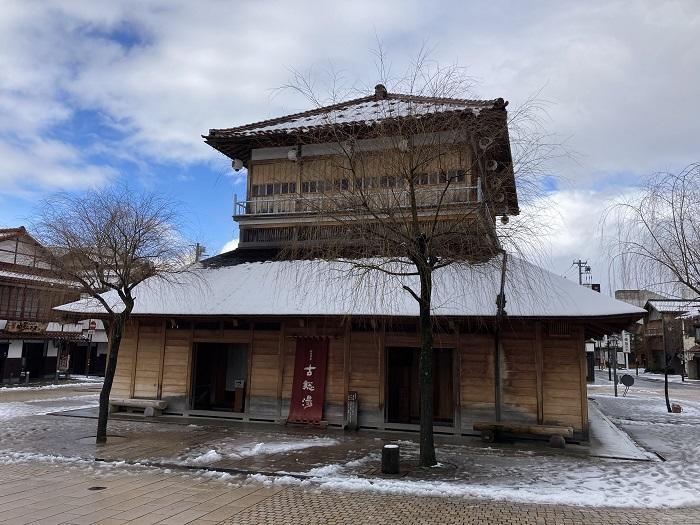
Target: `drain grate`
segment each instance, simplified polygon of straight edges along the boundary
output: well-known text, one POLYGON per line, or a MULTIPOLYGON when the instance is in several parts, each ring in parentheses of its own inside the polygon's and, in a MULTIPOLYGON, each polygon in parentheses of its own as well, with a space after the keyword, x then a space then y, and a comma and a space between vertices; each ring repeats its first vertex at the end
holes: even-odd
POLYGON ((108 487, 100 486, 92 486, 87 489, 87 490, 94 491, 98 491, 106 489, 108 487))

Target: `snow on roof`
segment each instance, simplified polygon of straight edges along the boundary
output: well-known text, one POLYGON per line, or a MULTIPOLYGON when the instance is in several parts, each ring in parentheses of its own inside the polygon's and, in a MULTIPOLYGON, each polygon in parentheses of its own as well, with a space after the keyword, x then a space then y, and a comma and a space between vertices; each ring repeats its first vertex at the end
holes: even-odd
MULTIPOLYGON (((407 285, 417 290, 418 280, 416 276, 402 277, 388 276, 375 271, 363 273, 349 262, 301 261, 251 262, 215 268, 198 267, 173 279, 151 278, 135 288, 134 315, 192 315, 205 316, 228 315, 305 315, 418 316, 418 304, 402 287, 407 285)), ((644 310, 593 291, 521 260, 510 258, 506 282, 507 312, 510 317, 566 317, 643 316, 644 310)), ((475 264, 456 264, 437 270, 434 276, 433 314, 445 316, 494 316, 500 279, 500 260, 494 259, 493 263, 475 264)), ((93 299, 85 299, 55 308, 60 311, 92 314, 105 312, 99 302, 93 299)), ((103 296, 117 311, 122 305, 115 293, 109 292, 103 296)))
POLYGON ((469 110, 477 117, 482 109, 501 107, 505 107, 505 103, 502 99, 488 100, 472 100, 452 98, 443 98, 390 93, 377 94, 303 112, 236 127, 223 129, 211 129, 208 137, 249 137, 277 133, 288 133, 303 132, 323 126, 356 123, 372 124, 383 120, 407 117, 420 117, 425 115, 469 110))
POLYGON ((5 270, 0 270, 0 278, 4 277, 7 278, 28 281, 32 281, 74 287, 79 287, 78 283, 66 280, 47 277, 34 274, 16 272, 5 270))
POLYGON ((653 299, 646 302, 658 311, 662 313, 676 313, 683 314, 692 310, 696 310, 700 308, 700 302, 695 300, 690 300, 678 299, 674 300, 670 299, 662 300, 653 300, 653 299))

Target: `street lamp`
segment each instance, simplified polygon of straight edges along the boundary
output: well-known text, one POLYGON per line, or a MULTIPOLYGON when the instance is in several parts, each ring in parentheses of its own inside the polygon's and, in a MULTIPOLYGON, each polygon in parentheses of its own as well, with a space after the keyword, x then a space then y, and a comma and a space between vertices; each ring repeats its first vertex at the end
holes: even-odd
POLYGON ((618 397, 618 388, 617 365, 617 356, 620 346, 620 342, 619 338, 615 335, 608 337, 608 354, 612 351, 614 356, 613 360, 614 386, 614 393, 615 397, 618 397))

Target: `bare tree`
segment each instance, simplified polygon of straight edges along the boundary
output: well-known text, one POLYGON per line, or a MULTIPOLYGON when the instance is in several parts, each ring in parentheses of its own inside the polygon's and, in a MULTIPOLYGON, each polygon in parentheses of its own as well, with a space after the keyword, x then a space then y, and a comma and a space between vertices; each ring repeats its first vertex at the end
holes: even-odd
MULTIPOLYGON (((687 298, 687 290, 691 291, 695 298, 700 298, 700 163, 693 163, 678 173, 661 173, 654 175, 640 191, 631 197, 613 204, 606 212, 603 219, 603 233, 612 229, 612 234, 608 236, 609 248, 619 272, 634 277, 647 288, 659 288, 666 292, 675 291, 679 297, 687 298)), ((665 389, 667 409, 671 413, 671 406, 668 396, 668 371, 672 356, 665 347, 664 354, 665 389)))
MULTIPOLYGON (((537 113, 534 100, 517 113, 522 162, 512 162, 507 103, 503 100, 477 101, 461 98, 470 93, 471 80, 459 66, 442 67, 429 61, 423 52, 404 77, 383 80, 400 96, 390 94, 382 83, 375 87, 374 100, 349 109, 333 97, 338 93, 347 96, 348 90, 339 89, 334 76, 330 99, 318 97, 310 77, 296 72, 288 87, 298 91, 320 109, 315 118, 296 140, 300 154, 305 146, 324 144, 327 149, 324 156, 297 159, 302 187, 286 211, 307 212, 314 218, 303 226, 282 253, 285 258, 313 257, 346 261, 350 278, 364 278, 369 274, 378 274, 395 280, 417 302, 419 313, 420 353, 420 464, 427 467, 436 464, 433 434, 433 280, 435 272, 453 264, 475 263, 496 265, 501 269, 500 294, 494 298, 496 417, 500 416, 498 365, 500 346, 500 321, 505 312, 504 280, 506 265, 506 247, 516 251, 522 239, 537 237, 532 222, 510 223, 510 216, 520 213, 513 176, 519 169, 532 190, 539 191, 538 180, 555 147, 544 133, 537 136, 525 132, 527 120, 537 113), (407 276, 418 277, 415 289, 400 281, 407 276), (361 119, 346 117, 346 112, 365 112, 361 119)), ((386 71, 381 51, 378 55, 380 76, 386 71)))
POLYGON ((47 248, 43 255, 59 277, 79 283, 83 293, 87 294, 104 309, 109 339, 108 355, 104 381, 99 400, 99 413, 96 439, 97 443, 106 443, 109 401, 117 363, 119 349, 125 325, 131 314, 135 303, 134 288, 140 283, 152 277, 165 278, 184 271, 189 253, 188 246, 182 242, 176 227, 178 216, 172 202, 161 196, 151 193, 134 193, 124 187, 110 190, 90 191, 82 195, 62 194, 47 199, 41 204, 34 230, 47 248))

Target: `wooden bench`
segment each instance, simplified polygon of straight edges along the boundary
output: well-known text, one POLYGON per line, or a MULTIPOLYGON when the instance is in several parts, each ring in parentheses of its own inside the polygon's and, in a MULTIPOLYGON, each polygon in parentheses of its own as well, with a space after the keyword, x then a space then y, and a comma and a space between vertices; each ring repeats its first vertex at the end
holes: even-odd
POLYGON ((489 421, 485 422, 474 422, 473 429, 481 432, 482 440, 486 442, 492 442, 496 440, 498 433, 503 433, 534 436, 539 436, 549 438, 553 436, 560 436, 565 439, 567 438, 571 439, 574 435, 574 431, 572 427, 551 425, 543 425, 509 422, 502 422, 489 421))
POLYGON ((162 415, 163 410, 167 409, 168 402, 164 400, 125 398, 110 398, 109 407, 110 412, 118 412, 120 408, 136 408, 143 409, 144 416, 149 417, 158 416, 162 415))

